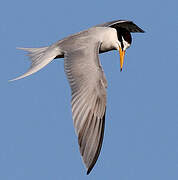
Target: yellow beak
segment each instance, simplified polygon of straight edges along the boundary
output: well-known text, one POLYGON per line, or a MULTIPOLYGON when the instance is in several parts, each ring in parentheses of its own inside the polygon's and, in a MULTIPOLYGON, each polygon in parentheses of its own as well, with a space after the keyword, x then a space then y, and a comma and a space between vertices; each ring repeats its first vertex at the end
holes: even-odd
POLYGON ((122 50, 119 46, 120 59, 120 71, 122 71, 124 61, 125 49, 123 52, 122 50))

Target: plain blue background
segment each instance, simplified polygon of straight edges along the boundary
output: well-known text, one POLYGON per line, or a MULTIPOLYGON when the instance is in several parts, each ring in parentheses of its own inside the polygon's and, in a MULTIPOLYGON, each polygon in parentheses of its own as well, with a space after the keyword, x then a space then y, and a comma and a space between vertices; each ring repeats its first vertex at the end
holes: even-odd
POLYGON ((141 0, 125 1, 118 0, 102 1, 90 0, 68 1, 52 0, 48 1, 40 0, 32 0, 28 1, 22 0, 13 1, 7 0, 1 0, 0 5, 0 124, 0 180, 68 180, 99 179, 106 180, 110 179, 127 180, 178 180, 178 174, 178 46, 178 1, 170 0, 171 1, 153 0, 145 1, 141 0), (115 51, 99 55, 108 81, 108 89, 106 122, 105 135, 102 150, 98 160, 91 174, 87 176, 79 153, 77 141, 73 126, 70 103, 70 89, 64 72, 62 59, 54 61, 37 73, 24 79, 10 83, 8 80, 17 77, 26 71, 30 64, 24 52, 16 49, 16 47, 39 47, 49 45, 64 37, 95 25, 117 19, 125 19, 132 20, 147 32, 143 34, 132 34, 133 40, 132 46, 127 50, 123 72, 119 72, 119 53, 115 51))

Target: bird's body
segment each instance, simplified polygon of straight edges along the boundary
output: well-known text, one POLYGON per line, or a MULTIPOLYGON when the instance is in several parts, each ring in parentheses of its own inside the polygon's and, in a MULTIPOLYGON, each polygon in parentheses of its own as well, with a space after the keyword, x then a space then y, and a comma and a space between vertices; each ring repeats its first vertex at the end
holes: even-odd
POLYGON ((98 42, 102 42, 102 43, 99 49, 99 53, 101 53, 116 49, 116 42, 118 41, 117 37, 117 33, 116 29, 112 28, 100 27, 93 27, 91 28, 72 35, 61 40, 60 40, 53 45, 54 46, 59 48, 59 56, 58 54, 57 58, 63 58, 65 53, 66 52, 75 50, 74 47, 78 48, 81 47, 90 47, 91 44, 94 44, 98 42))
POLYGON ((87 174, 89 173, 95 164, 99 155, 101 149, 104 131, 106 104, 106 94, 107 82, 99 60, 98 54, 112 50, 118 50, 120 53, 121 69, 122 69, 125 50, 131 45, 131 37, 130 32, 143 32, 143 30, 130 21, 118 20, 95 26, 60 40, 48 47, 36 48, 19 48, 29 52, 32 63, 30 69, 25 74, 13 80, 21 79, 36 72, 45 66, 54 59, 59 58, 64 58, 64 67, 72 92, 72 110, 74 125, 78 139, 81 154, 85 165, 87 169, 87 174))

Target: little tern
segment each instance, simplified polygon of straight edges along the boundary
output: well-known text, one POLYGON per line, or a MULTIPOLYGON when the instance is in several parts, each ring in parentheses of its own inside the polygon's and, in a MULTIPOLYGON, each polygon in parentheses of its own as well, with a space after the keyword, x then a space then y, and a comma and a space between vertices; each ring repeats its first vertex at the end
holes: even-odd
POLYGON ((38 71, 56 58, 64 58, 64 69, 68 79, 71 88, 72 100, 71 99, 73 121, 76 133, 78 137, 78 142, 82 158, 87 170, 87 174, 89 174, 96 162, 100 153, 104 134, 106 105, 106 94, 107 82, 99 60, 99 53, 102 53, 113 50, 118 50, 120 54, 120 70, 122 71, 124 60, 125 50, 130 47, 132 40, 131 33, 138 32, 144 33, 144 31, 131 21, 125 20, 117 20, 95 26, 75 34, 69 36, 47 47, 35 48, 17 48, 27 51, 31 61, 31 66, 26 73, 10 81, 12 81, 20 79, 30 75, 38 71))

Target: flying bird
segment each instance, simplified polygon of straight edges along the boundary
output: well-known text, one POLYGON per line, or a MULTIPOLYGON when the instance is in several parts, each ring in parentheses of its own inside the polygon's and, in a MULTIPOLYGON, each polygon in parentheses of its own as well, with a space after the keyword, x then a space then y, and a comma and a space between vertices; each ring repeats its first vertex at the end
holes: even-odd
POLYGON ((64 69, 68 79, 71 89, 72 98, 71 100, 73 121, 76 133, 78 137, 78 142, 82 158, 87 170, 87 174, 89 174, 96 162, 100 153, 104 134, 106 105, 106 95, 107 81, 100 63, 99 57, 99 53, 102 53, 113 50, 118 50, 120 54, 120 70, 122 71, 124 60, 125 50, 130 47, 132 40, 131 33, 138 32, 143 33, 144 31, 131 21, 125 20, 117 20, 95 26, 75 34, 69 36, 49 46, 38 48, 18 48, 27 51, 31 61, 31 66, 26 73, 14 79, 10 80, 11 81, 17 80, 33 74, 41 69, 53 60, 57 58, 64 58, 64 69))

